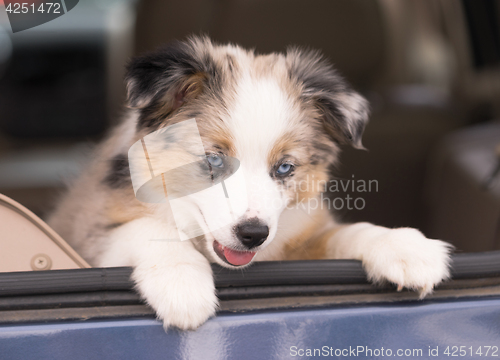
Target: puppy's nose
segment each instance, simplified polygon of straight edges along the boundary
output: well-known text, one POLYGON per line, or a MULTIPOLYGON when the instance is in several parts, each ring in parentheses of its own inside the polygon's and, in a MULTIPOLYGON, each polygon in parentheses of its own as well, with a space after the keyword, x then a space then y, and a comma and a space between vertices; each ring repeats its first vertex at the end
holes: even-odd
POLYGON ((235 231, 237 238, 249 249, 256 247, 262 244, 267 238, 269 234, 269 230, 268 226, 263 224, 257 219, 250 219, 236 226, 235 231))

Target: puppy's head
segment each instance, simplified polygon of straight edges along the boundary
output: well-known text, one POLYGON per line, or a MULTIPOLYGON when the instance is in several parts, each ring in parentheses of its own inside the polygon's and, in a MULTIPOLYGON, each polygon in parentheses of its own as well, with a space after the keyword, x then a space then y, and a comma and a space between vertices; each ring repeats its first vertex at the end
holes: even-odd
MULTIPOLYGON (((323 190, 318 184, 328 179, 330 166, 336 162, 340 143, 346 143, 362 149, 361 138, 368 116, 368 106, 364 98, 352 90, 328 63, 317 52, 305 52, 293 47, 284 54, 259 55, 232 45, 221 46, 212 44, 207 38, 192 38, 185 42, 177 42, 131 61, 127 71, 128 105, 137 112, 137 136, 141 137, 177 125, 194 118, 200 135, 171 134, 168 144, 157 146, 155 157, 167 167, 176 167, 176 162, 197 164, 184 173, 169 179, 171 185, 168 196, 184 192, 178 187, 203 188, 200 183, 210 181, 217 183, 217 177, 226 179, 237 171, 242 182, 228 196, 226 187, 219 203, 208 196, 185 196, 176 209, 176 225, 181 232, 194 226, 204 230, 204 236, 194 243, 212 260, 224 266, 232 267, 248 265, 258 251, 266 247, 274 238, 278 229, 278 220, 283 211, 306 199, 317 197, 323 190), (222 207, 229 210, 229 217, 222 215, 222 207), (172 151, 166 157, 160 153, 168 148, 172 151), (183 146, 176 145, 175 136, 183 141, 183 146), (202 151, 197 144, 197 138, 202 142, 202 151)), ((158 216, 164 216, 164 209, 160 206, 154 208, 158 216)))

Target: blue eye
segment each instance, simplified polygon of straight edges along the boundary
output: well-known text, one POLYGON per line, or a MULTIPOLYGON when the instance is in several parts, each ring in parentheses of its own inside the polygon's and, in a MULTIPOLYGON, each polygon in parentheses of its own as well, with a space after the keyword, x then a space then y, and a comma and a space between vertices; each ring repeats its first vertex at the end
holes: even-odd
POLYGON ((278 176, 279 175, 281 176, 285 175, 288 175, 293 169, 293 165, 288 163, 284 163, 280 165, 276 172, 278 176))
POLYGON ((223 158, 218 155, 212 154, 208 156, 207 157, 208 161, 211 166, 218 168, 222 168, 224 164, 223 163, 223 158))

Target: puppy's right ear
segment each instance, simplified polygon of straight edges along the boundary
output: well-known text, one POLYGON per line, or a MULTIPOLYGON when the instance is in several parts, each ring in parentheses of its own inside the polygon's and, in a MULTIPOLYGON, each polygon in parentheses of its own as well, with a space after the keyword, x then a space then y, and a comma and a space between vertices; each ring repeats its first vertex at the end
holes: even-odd
POLYGON ((368 103, 365 98, 350 88, 347 83, 317 51, 303 51, 297 48, 290 48, 287 53, 290 76, 296 79, 302 87, 302 96, 305 101, 310 102, 317 108, 321 116, 325 131, 330 135, 332 139, 340 143, 347 143, 358 149, 364 149, 361 140, 364 129, 368 120, 369 110, 368 103))
POLYGON ((207 38, 193 38, 186 42, 177 41, 162 47, 151 53, 133 58, 129 63, 126 70, 127 100, 129 107, 140 110, 147 115, 140 118, 140 125, 149 126, 164 119, 190 99, 200 93, 208 79, 210 60, 207 49, 212 45, 207 38))

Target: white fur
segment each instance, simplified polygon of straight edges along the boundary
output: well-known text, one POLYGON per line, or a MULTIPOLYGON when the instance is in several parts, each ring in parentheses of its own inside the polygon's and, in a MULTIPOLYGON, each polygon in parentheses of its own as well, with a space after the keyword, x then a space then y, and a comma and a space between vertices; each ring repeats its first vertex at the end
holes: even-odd
POLYGON ((352 225, 348 225, 336 232, 329 242, 327 252, 329 257, 336 259, 356 259, 361 260, 370 281, 378 283, 388 281, 397 285, 400 291, 403 287, 419 291, 422 298, 432 292, 433 287, 449 277, 449 254, 452 246, 442 241, 428 239, 416 229, 408 228, 391 229, 366 223, 358 223, 352 225))
POLYGON ((214 315, 218 305, 211 268, 208 260, 188 241, 179 242, 175 241, 151 240, 172 238, 174 229, 153 218, 144 217, 130 222, 113 231, 108 238, 109 247, 98 262, 98 266, 134 266, 132 278, 137 283, 137 289, 150 306, 154 308, 159 319, 163 321, 165 329, 171 325, 183 329, 195 329, 206 321, 209 317, 214 315))

